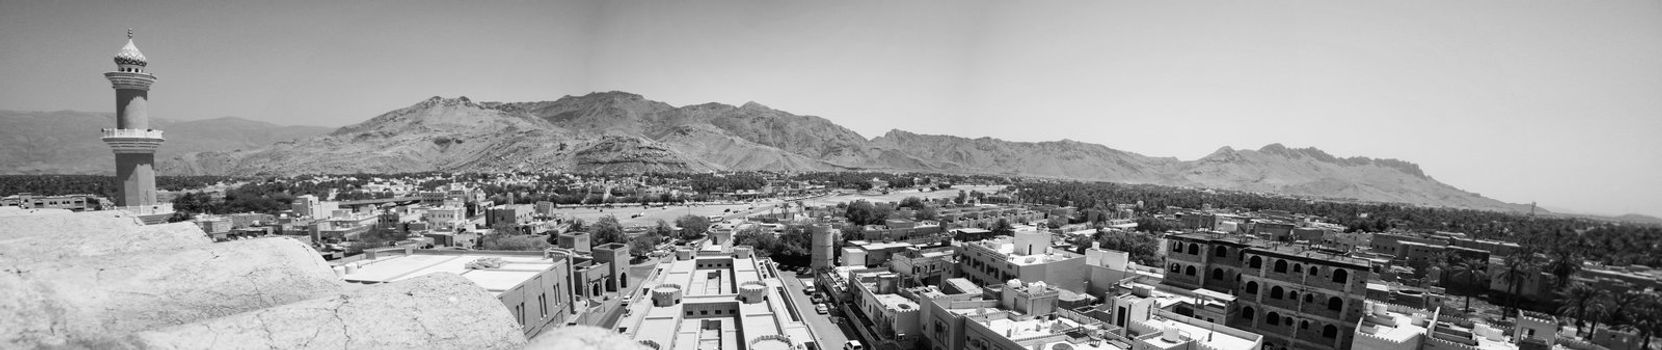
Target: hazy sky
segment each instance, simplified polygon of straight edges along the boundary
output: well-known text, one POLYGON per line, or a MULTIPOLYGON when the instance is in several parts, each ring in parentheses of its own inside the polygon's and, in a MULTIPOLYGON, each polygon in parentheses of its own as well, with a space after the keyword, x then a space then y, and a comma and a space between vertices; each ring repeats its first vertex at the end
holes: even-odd
POLYGON ((1321 148, 1336 155, 1396 158, 1415 162, 1442 182, 1502 200, 1599 213, 1662 213, 1662 3, 1651 1, 1150 2, 796 1, 417 2, 403 1, 106 2, 3 1, 0 9, 0 109, 112 111, 112 92, 103 76, 130 26, 159 79, 152 92, 151 115, 179 120, 234 116, 285 124, 342 126, 437 95, 504 101, 547 100, 594 91, 623 90, 673 104, 758 102, 793 113, 823 116, 871 138, 892 129, 1024 141, 1074 139, 1149 155, 1196 159, 1224 146, 1255 149, 1269 143, 1321 148))

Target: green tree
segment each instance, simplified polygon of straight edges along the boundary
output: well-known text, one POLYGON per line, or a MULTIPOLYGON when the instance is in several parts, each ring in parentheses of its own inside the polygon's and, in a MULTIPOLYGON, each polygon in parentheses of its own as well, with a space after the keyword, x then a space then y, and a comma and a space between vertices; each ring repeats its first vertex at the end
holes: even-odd
POLYGON ((675 220, 676 225, 681 228, 681 238, 689 240, 701 238, 706 234, 711 224, 707 218, 701 216, 685 215, 675 220))
POLYGON ((585 223, 582 219, 578 218, 572 220, 568 225, 565 232, 584 232, 587 228, 585 223))
POLYGON ((622 227, 617 218, 613 215, 608 215, 596 221, 589 229, 593 246, 617 242, 623 242, 626 237, 622 227))
POLYGON ((996 222, 991 230, 991 234, 995 236, 1013 236, 1014 229, 1011 223, 1005 219, 1001 218, 996 221, 996 222))
POLYGON ((1626 314, 1632 317, 1631 323, 1640 333, 1644 339, 1640 349, 1650 349, 1649 345, 1652 338, 1657 334, 1662 333, 1662 295, 1655 291, 1628 291, 1639 295, 1631 312, 1626 314))
POLYGON ((1635 290, 1628 285, 1621 288, 1613 288, 1609 293, 1606 306, 1606 322, 1615 328, 1625 328, 1637 330, 1638 326, 1636 321, 1638 317, 1632 314, 1637 310, 1641 310, 1643 305, 1645 296, 1642 290, 1635 290))
POLYGON ((932 221, 939 220, 940 217, 938 208, 933 205, 924 205, 921 209, 917 209, 914 213, 914 219, 920 221, 932 221))
POLYGON ((883 224, 893 210, 893 208, 886 204, 874 204, 865 200, 858 200, 849 204, 845 212, 845 217, 852 223, 856 225, 874 225, 883 224))
POLYGON ((674 231, 668 223, 661 219, 657 220, 656 224, 650 232, 656 235, 662 239, 667 238, 673 236, 674 231))
POLYGON ((1507 283, 1510 296, 1513 300, 1512 307, 1517 310, 1521 301, 1519 297, 1520 289, 1524 283, 1538 274, 1540 269, 1540 263, 1533 250, 1525 246, 1504 258, 1500 278, 1503 282, 1507 283))
POLYGON ((1579 327, 1588 331, 1587 335, 1591 337, 1596 328, 1598 321, 1604 313, 1606 291, 1580 282, 1574 282, 1558 291, 1559 299, 1561 305, 1557 311, 1561 315, 1573 317, 1579 320, 1579 323, 1591 325, 1579 327))
POLYGON ((1574 245, 1555 245, 1553 249, 1549 250, 1548 257, 1549 258, 1544 267, 1546 271, 1552 275, 1555 289, 1561 289, 1567 286, 1571 280, 1570 277, 1580 270, 1584 260, 1578 250, 1574 245))
POLYGON ((858 225, 845 225, 840 230, 841 240, 845 242, 855 240, 862 240, 866 238, 864 236, 865 232, 865 227, 858 225))
POLYGON ((630 238, 630 251, 632 255, 639 256, 646 256, 651 254, 662 241, 662 236, 656 231, 650 231, 630 238))
POLYGON ((1485 276, 1484 272, 1487 267, 1486 263, 1477 259, 1463 258, 1455 255, 1454 262, 1449 264, 1447 268, 1444 272, 1448 279, 1454 281, 1456 286, 1465 294, 1465 304, 1462 310, 1467 312, 1471 312, 1470 302, 1472 294, 1480 293, 1485 288, 1480 283, 1480 277, 1485 276))
POLYGON ((488 250, 527 251, 541 251, 552 246, 545 241, 530 235, 514 235, 490 234, 483 237, 482 241, 483 249, 488 250))

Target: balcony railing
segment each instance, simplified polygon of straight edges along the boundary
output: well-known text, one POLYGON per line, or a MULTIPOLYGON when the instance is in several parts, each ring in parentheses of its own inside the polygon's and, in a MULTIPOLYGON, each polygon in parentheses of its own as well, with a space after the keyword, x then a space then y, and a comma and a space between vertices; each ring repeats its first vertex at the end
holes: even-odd
POLYGON ((163 131, 152 129, 124 129, 106 128, 102 130, 102 138, 144 138, 163 139, 163 131))

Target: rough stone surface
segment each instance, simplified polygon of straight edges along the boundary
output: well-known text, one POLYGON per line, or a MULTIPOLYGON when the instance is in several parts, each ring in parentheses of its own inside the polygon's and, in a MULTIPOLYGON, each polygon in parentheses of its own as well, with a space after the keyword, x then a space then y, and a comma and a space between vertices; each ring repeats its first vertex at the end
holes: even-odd
MULTIPOLYGON (((436 273, 397 282, 373 286, 345 294, 252 311, 221 318, 137 333, 129 339, 128 347, 138 349, 519 349, 525 345, 521 327, 494 296, 461 276, 448 273, 436 273)), ((557 349, 582 349, 562 347, 557 349)))
POLYGON ((0 259, 39 261, 85 256, 92 256, 132 252, 142 252, 177 249, 211 244, 212 240, 195 224, 186 222, 144 226, 136 218, 128 214, 116 212, 87 212, 75 213, 67 212, 23 217, 0 217, 0 259))
POLYGON ((41 235, 64 236, 74 235, 105 234, 112 232, 129 232, 143 225, 137 217, 121 211, 100 211, 84 212, 54 211, 10 210, 11 213, 23 212, 23 214, 0 216, 0 239, 7 239, 41 235))
MULTIPOLYGON (((321 297, 339 295, 342 283, 315 250, 296 240, 285 238, 265 238, 170 250, 44 260, 0 259, 0 310, 0 348, 105 347, 128 333, 182 324, 321 297)), ((57 231, 83 229, 65 226, 57 231)), ((113 230, 122 226, 111 224, 113 230)))
POLYGON ((537 337, 523 349, 530 350, 652 350, 636 341, 604 328, 588 326, 567 326, 569 327, 552 328, 537 337))
POLYGON ((24 209, 16 207, 4 206, 0 208, 0 217, 31 215, 53 214, 60 213, 68 213, 72 211, 66 209, 46 208, 24 209))

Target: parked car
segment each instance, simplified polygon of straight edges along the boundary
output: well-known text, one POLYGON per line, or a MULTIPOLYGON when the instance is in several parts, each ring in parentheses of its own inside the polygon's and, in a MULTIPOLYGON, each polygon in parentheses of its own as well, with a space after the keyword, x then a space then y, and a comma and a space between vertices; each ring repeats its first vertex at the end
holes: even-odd
POLYGON ((815 308, 817 313, 820 314, 827 314, 829 313, 829 309, 827 305, 823 304, 816 304, 815 308))
POLYGON ((842 349, 845 350, 864 350, 863 344, 856 340, 848 340, 844 345, 842 349))

